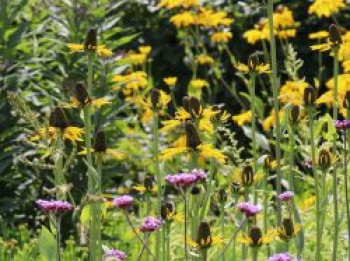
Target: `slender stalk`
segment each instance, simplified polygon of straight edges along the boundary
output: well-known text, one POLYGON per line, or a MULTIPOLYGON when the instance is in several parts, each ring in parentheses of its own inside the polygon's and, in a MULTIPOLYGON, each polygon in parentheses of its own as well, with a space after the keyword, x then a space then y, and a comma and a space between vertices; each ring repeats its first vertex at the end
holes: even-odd
MULTIPOLYGON (((162 179, 159 166, 159 137, 158 133, 159 123, 159 118, 158 111, 154 111, 153 133, 153 148, 154 166, 155 172, 157 179, 157 204, 156 213, 161 213, 161 203, 162 183, 162 179)), ((155 253, 157 260, 159 257, 161 241, 161 235, 159 229, 156 233, 156 253, 155 253)))
POLYGON ((207 261, 208 255, 208 249, 204 249, 200 252, 203 252, 201 253, 202 259, 202 261, 207 261))
MULTIPOLYGON (((222 203, 224 202, 220 203, 220 223, 221 231, 221 235, 224 240, 225 237, 225 222, 224 217, 225 219, 224 207, 224 203, 222 203)), ((225 261, 225 252, 222 256, 221 260, 224 261, 225 261)), ((223 247, 224 249, 224 246, 223 247)))
MULTIPOLYGON (((273 89, 273 99, 275 116, 276 146, 276 157, 277 165, 276 169, 277 177, 277 194, 280 194, 281 190, 281 182, 282 178, 281 167, 281 150, 280 146, 281 140, 281 135, 279 113, 279 85, 277 77, 277 62, 276 43, 274 34, 274 30, 270 30, 270 51, 271 57, 272 77, 271 81, 273 89)), ((273 13, 273 0, 268 0, 268 6, 267 8, 268 12, 269 24, 269 28, 274 28, 273 13)), ((277 224, 280 225, 282 220, 282 214, 281 201, 277 199, 277 224)))
MULTIPOLYGON (((338 201, 337 178, 337 164, 335 164, 333 168, 333 196, 334 218, 334 224, 333 245, 333 249, 332 260, 335 261, 337 260, 337 253, 339 233, 339 222, 338 201)), ((339 63, 339 47, 335 47, 333 50, 333 71, 334 69, 333 76, 334 80, 333 95, 333 120, 337 120, 338 116, 338 85, 339 63)), ((337 152, 337 134, 335 133, 333 137, 332 152, 335 156, 337 152)))
POLYGON ((166 227, 166 256, 165 260, 168 261, 172 260, 171 259, 171 255, 170 242, 171 228, 171 224, 169 223, 166 227))
POLYGON ((187 210, 187 191, 184 191, 184 220, 185 218, 184 225, 184 241, 185 261, 188 261, 188 251, 187 234, 188 236, 187 227, 187 217, 188 219, 187 210))
MULTIPOLYGON (((344 177, 345 195, 346 209, 347 227, 347 231, 349 240, 347 240, 348 248, 347 246, 348 252, 347 250, 348 257, 348 261, 350 261, 350 208, 349 204, 350 204, 349 198, 348 183, 348 175, 347 167, 348 169, 347 163, 348 165, 347 154, 347 132, 345 128, 344 133, 344 142, 343 140, 344 148, 344 156, 343 154, 344 162, 344 177)), ((349 119, 350 110, 347 110, 348 117, 349 119)))
MULTIPOLYGON (((61 186, 65 183, 64 170, 64 149, 63 134, 63 130, 59 129, 58 129, 56 145, 57 158, 56 160, 54 172, 55 180, 55 185, 56 187, 61 186)), ((65 200, 67 196, 60 194, 58 192, 56 197, 60 200, 65 200)), ((59 192, 59 190, 56 191, 59 192)))
POLYGON ((149 247, 146 242, 142 239, 136 230, 134 226, 131 221, 130 217, 127 211, 123 212, 125 213, 126 219, 129 225, 134 233, 138 239, 142 244, 143 246, 152 258, 156 261, 158 260, 152 253, 149 247))
POLYGON ((56 228, 56 261, 61 261, 61 254, 60 247, 61 249, 60 240, 61 240, 60 237, 60 232, 61 220, 61 216, 56 216, 55 224, 56 228))
POLYGON ((318 174, 317 170, 316 155, 316 150, 314 132, 314 119, 313 106, 311 105, 312 106, 308 106, 308 118, 311 137, 310 136, 311 148, 311 154, 312 160, 315 185, 316 210, 315 217, 316 215, 316 245, 315 260, 321 260, 321 250, 320 245, 321 247, 320 228, 320 206, 319 187, 318 174))
MULTIPOLYGON (((257 73, 253 72, 250 75, 250 84, 251 100, 252 120, 252 140, 253 160, 253 169, 254 173, 257 173, 257 153, 256 134, 256 117, 255 90, 256 74, 257 73)), ((254 204, 258 203, 257 202, 258 197, 257 192, 257 186, 258 186, 256 182, 254 193, 254 204)))
POLYGON ((253 247, 252 250, 252 261, 258 261, 259 248, 255 247, 253 247))
POLYGON ((219 259, 224 255, 227 250, 238 234, 239 232, 243 227, 247 221, 249 219, 245 218, 236 230, 232 236, 229 241, 224 248, 220 254, 217 259, 219 259))

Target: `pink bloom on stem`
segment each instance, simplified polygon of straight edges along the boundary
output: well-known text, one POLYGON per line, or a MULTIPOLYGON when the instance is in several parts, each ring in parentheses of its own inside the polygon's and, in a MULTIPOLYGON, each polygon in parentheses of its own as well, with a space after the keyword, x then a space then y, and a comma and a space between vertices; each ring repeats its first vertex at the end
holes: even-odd
POLYGON ((147 232, 151 232, 155 231, 159 229, 163 222, 161 219, 159 219, 152 217, 146 217, 143 221, 140 227, 140 231, 144 233, 147 232))
POLYGON ((42 210, 46 212, 50 212, 56 214, 68 212, 73 210, 73 205, 66 201, 60 201, 50 200, 51 201, 44 200, 37 200, 36 203, 42 210))
POLYGON ((287 253, 279 253, 281 254, 276 254, 270 257, 269 257, 268 261, 296 261, 296 259, 293 259, 291 255, 287 253))
POLYGON ((194 169, 189 173, 195 175, 197 177, 197 181, 205 180, 207 177, 207 173, 206 175, 205 171, 196 169, 194 169))
POLYGON ((291 200, 294 196, 294 192, 290 191, 285 191, 287 192, 284 192, 278 195, 278 198, 282 201, 286 202, 291 200))
POLYGON ((111 260, 122 260, 126 259, 127 256, 126 255, 124 252, 114 249, 110 249, 112 250, 109 250, 105 253, 103 257, 106 261, 110 259, 111 258, 115 258, 111 260))
POLYGON ((345 129, 350 128, 350 120, 338 120, 334 122, 334 127, 335 125, 336 129, 345 129))
POLYGON ((252 217, 259 213, 261 211, 261 207, 257 205, 252 204, 248 202, 242 202, 237 204, 237 208, 248 217, 252 217))
POLYGON ((122 195, 124 196, 117 197, 117 198, 113 200, 113 204, 117 207, 123 209, 125 209, 131 206, 132 205, 134 200, 132 196, 128 195, 122 195))
POLYGON ((178 173, 180 174, 171 175, 167 175, 165 178, 166 181, 172 185, 176 187, 183 188, 189 187, 197 182, 198 179, 196 175, 188 173, 178 173))

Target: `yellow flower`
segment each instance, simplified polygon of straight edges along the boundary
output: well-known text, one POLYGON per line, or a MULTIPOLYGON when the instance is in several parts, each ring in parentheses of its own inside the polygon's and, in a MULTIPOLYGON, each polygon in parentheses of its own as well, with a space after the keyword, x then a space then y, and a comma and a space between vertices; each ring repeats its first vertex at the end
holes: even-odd
POLYGON ((195 16, 189 11, 185 11, 181 13, 175 15, 170 18, 170 22, 174 24, 177 28, 180 28, 187 27, 194 24, 195 22, 195 16))
POLYGON ((41 139, 46 139, 50 141, 51 141, 55 140, 61 131, 63 132, 63 139, 73 141, 71 142, 83 141, 82 136, 84 132, 82 128, 70 126, 61 130, 60 129, 53 127, 41 128, 37 130, 35 135, 30 138, 31 141, 37 141, 41 139))
POLYGON ((200 1, 198 0, 161 0, 157 6, 159 7, 157 8, 162 8, 164 7, 168 9, 173 9, 179 7, 187 8, 194 7, 199 7, 200 5, 200 1))
POLYGON ((196 240, 195 241, 190 238, 188 240, 189 245, 199 250, 203 249, 207 249, 213 246, 223 243, 225 241, 220 237, 218 237, 212 236, 211 231, 210 224, 204 221, 199 224, 196 240))
POLYGON ((197 78, 198 79, 193 79, 191 80, 189 86, 190 84, 190 87, 197 89, 201 89, 205 87, 209 87, 209 83, 205 80, 197 78))
POLYGON ((277 37, 279 37, 281 39, 285 39, 292 38, 296 36, 297 30, 295 29, 282 29, 284 30, 280 30, 276 32, 277 37))
POLYGON ((339 11, 341 8, 345 8, 345 5, 344 0, 315 0, 313 4, 309 7, 309 11, 308 9, 309 14, 315 14, 320 18, 324 16, 325 17, 329 17, 333 14, 339 12, 339 11))
POLYGON ((309 210, 313 207, 315 206, 316 197, 315 196, 311 196, 309 197, 308 197, 299 203, 299 206, 302 211, 305 212, 309 210))
POLYGON ((229 182, 238 184, 242 187, 248 187, 253 185, 257 183, 263 179, 264 178, 264 174, 265 173, 261 172, 254 173, 252 168, 248 165, 241 169, 236 169, 233 174, 229 177, 229 182))
MULTIPOLYGON (((113 52, 104 45, 99 45, 94 48, 99 56, 107 58, 112 56, 113 54, 113 52)), ((85 51, 84 46, 83 44, 79 44, 69 43, 71 44, 67 44, 67 46, 71 53, 82 52, 84 52, 85 51)))
POLYGON ((196 60, 199 64, 203 65, 206 64, 210 64, 209 65, 214 63, 214 59, 210 56, 206 54, 200 54, 202 55, 198 55, 196 58, 196 60))
POLYGON ((322 39, 327 38, 329 37, 329 33, 326 31, 320 31, 318 32, 309 34, 309 39, 322 39))
POLYGON ((217 12, 211 9, 203 8, 201 8, 199 13, 195 16, 194 23, 201 26, 209 28, 216 28, 220 26, 230 26, 230 25, 234 20, 230 18, 227 17, 228 14, 224 11, 217 11, 217 12))
POLYGON ((243 36, 247 41, 247 42, 251 44, 255 44, 257 42, 261 40, 268 40, 269 38, 269 32, 265 30, 260 30, 256 28, 255 29, 251 29, 247 31, 243 34, 243 36))
MULTIPOLYGON (((264 131, 268 131, 274 126, 275 122, 275 115, 274 110, 271 110, 270 115, 266 118, 265 119, 262 124, 264 131)), ((280 110, 279 115, 280 118, 283 118, 284 114, 284 111, 282 110, 280 110)))
POLYGON ((279 28, 281 29, 293 27, 295 24, 295 23, 292 11, 287 7, 282 5, 278 7, 276 11, 273 15, 274 21, 274 26, 275 28, 279 28))
POLYGON ((242 63, 238 63, 238 64, 236 67, 236 69, 244 74, 248 74, 248 73, 252 72, 260 74, 268 74, 271 72, 270 69, 270 65, 268 64, 259 64, 254 68, 250 65, 246 65, 242 63))
MULTIPOLYGON (((96 99, 93 99, 89 101, 86 105, 88 105, 95 108, 99 108, 103 106, 112 103, 106 98, 100 98, 96 99)), ((62 105, 62 107, 67 108, 78 108, 84 106, 85 106, 85 104, 81 104, 75 97, 70 97, 70 102, 62 105)))
POLYGON ((283 218, 282 224, 277 230, 278 236, 283 240, 288 240, 295 236, 296 234, 300 232, 302 227, 301 224, 294 224, 293 220, 290 218, 285 218, 284 220, 283 218))
POLYGON ((277 234, 276 230, 271 230, 267 231, 264 236, 260 228, 255 225, 253 225, 250 230, 249 234, 240 233, 242 234, 241 235, 237 237, 237 242, 248 245, 251 247, 261 247, 262 245, 271 243, 276 238, 277 234))
POLYGON ((176 84, 178 79, 176 78, 178 77, 166 77, 168 78, 164 78, 163 80, 165 84, 169 86, 169 87, 177 85, 176 84))
POLYGON ((136 53, 132 51, 131 51, 123 58, 121 62, 123 63, 135 65, 143 65, 147 60, 147 54, 143 53, 136 53))
POLYGON ((152 49, 152 47, 150 46, 141 46, 139 47, 139 51, 141 54, 148 55, 149 55, 152 49))
POLYGON ((213 148, 213 146, 209 144, 202 144, 197 147, 200 153, 198 154, 205 159, 215 159, 220 163, 224 164, 227 158, 220 150, 213 148))
POLYGON ((231 38, 232 40, 233 34, 231 32, 227 31, 224 31, 220 32, 216 32, 214 33, 210 36, 211 42, 216 43, 227 43, 231 38))
POLYGON ((239 126, 243 126, 243 125, 251 122, 252 120, 252 111, 248 111, 243 113, 242 113, 238 115, 232 116, 233 121, 239 126))
POLYGON ((281 87, 280 91, 280 95, 279 99, 282 104, 290 104, 298 106, 302 106, 304 103, 303 98, 304 100, 304 92, 305 88, 309 85, 306 82, 302 81, 288 81, 281 87))
POLYGON ((114 89, 118 90, 120 85, 122 85, 126 88, 123 89, 123 94, 126 96, 131 96, 136 92, 147 87, 148 82, 146 73, 142 71, 137 71, 124 75, 118 75, 114 76, 112 80, 118 84, 114 89))

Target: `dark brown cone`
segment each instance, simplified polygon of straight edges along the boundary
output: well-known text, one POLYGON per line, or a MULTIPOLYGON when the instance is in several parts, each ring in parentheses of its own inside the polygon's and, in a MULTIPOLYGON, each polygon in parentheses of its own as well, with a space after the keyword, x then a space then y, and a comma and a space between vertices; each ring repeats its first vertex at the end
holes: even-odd
POLYGON ((296 123, 298 122, 300 114, 300 107, 298 106, 292 106, 290 109, 289 120, 290 118, 291 123, 295 124, 296 123))
POLYGON ((206 222, 201 222, 198 229, 197 237, 196 241, 199 246, 204 247, 210 247, 212 243, 212 238, 210 229, 210 225, 206 222))
POLYGON ((190 114, 191 112, 192 116, 198 116, 200 114, 201 110, 201 104, 199 100, 195 97, 190 97, 189 100, 190 114))
POLYGON ((294 225, 292 219, 288 218, 284 218, 286 219, 283 219, 282 224, 283 227, 285 232, 285 236, 288 237, 292 237, 294 234, 294 225))
POLYGON ((329 151, 325 149, 322 149, 319 153, 318 163, 321 169, 326 169, 330 167, 331 165, 331 156, 329 151))
POLYGON ((102 131, 98 131, 95 138, 94 148, 95 152, 99 153, 103 153, 106 152, 107 148, 106 144, 106 140, 105 133, 102 131))
POLYGON ((329 41, 336 45, 338 45, 342 43, 342 38, 340 32, 338 28, 335 24, 331 24, 329 27, 329 41))
POLYGON ((250 71, 255 71, 260 62, 259 59, 259 55, 256 53, 254 53, 250 55, 248 59, 248 66, 250 71))
POLYGON ((88 104, 92 101, 91 100, 83 82, 78 82, 75 87, 75 96, 79 103, 83 106, 88 104))
POLYGON ((223 203, 227 201, 227 194, 225 190, 226 189, 221 188, 221 190, 220 188, 217 194, 217 198, 220 203, 223 203))
POLYGON ((251 228, 250 233, 249 231, 249 236, 252 240, 253 244, 253 246, 258 246, 262 243, 259 242, 262 237, 262 232, 260 228, 258 226, 254 225, 251 228))
POLYGON ((199 134, 196 128, 192 123, 189 122, 185 124, 186 137, 187 147, 192 148, 190 149, 196 150, 199 145, 201 144, 201 140, 199 136, 199 134))
POLYGON ((97 46, 97 33, 95 29, 90 29, 87 34, 86 37, 85 41, 84 46, 85 51, 91 50, 95 50, 97 46))
POLYGON ((314 103, 316 99, 315 89, 313 87, 309 85, 309 86, 305 88, 304 93, 304 105, 307 106, 313 106, 314 103))
POLYGON ((53 111, 51 113, 49 121, 49 126, 63 129, 68 127, 69 126, 67 118, 63 108, 59 107, 55 107, 53 111))
POLYGON ((146 178, 144 180, 144 187, 145 187, 147 191, 152 191, 155 181, 154 183, 154 178, 151 176, 146 176, 146 178))
POLYGON ((252 166, 248 165, 247 165, 243 168, 242 173, 242 178, 241 176, 242 180, 242 184, 245 186, 249 186, 252 185, 254 179, 254 175, 252 166))
POLYGON ((155 88, 151 90, 150 95, 152 105, 154 109, 156 109, 160 106, 159 105, 161 94, 159 90, 160 89, 155 88))
POLYGON ((175 207, 174 203, 169 201, 170 202, 166 202, 161 205, 161 218, 164 220, 168 220, 170 214, 173 214, 175 211, 175 207))
POLYGON ((182 102, 182 106, 186 111, 190 113, 190 98, 188 96, 184 96, 186 97, 183 97, 182 102))

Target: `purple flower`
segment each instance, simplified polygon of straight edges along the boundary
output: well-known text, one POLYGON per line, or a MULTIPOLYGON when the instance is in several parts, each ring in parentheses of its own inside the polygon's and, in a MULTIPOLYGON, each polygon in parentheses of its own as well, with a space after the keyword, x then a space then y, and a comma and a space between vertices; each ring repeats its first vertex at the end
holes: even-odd
POLYGON ((248 202, 242 202, 237 204, 237 208, 248 217, 252 217, 254 216, 261 211, 261 207, 257 205, 252 204, 248 202))
POLYGON ((291 255, 287 253, 279 253, 281 254, 276 254, 270 257, 269 257, 268 261, 293 261, 296 259, 293 259, 291 255))
POLYGON ((345 129, 350 128, 350 120, 339 120, 335 121, 334 125, 336 128, 337 129, 345 129))
POLYGON ((43 200, 37 200, 36 203, 44 212, 50 212, 55 214, 68 212, 73 210, 73 205, 66 201, 61 201, 49 200, 51 201, 43 200))
MULTIPOLYGON (((125 253, 121 251, 114 249, 110 249, 112 250, 109 250, 105 253, 103 257, 104 257, 104 260, 109 260, 109 258, 113 258, 114 258, 119 261, 119 260, 123 260, 127 257, 125 253)), ((111 259, 113 260, 115 259, 113 259, 111 259)))
POLYGON ((178 173, 180 174, 171 175, 167 175, 165 178, 166 181, 172 185, 176 187, 183 188, 189 187, 197 182, 198 179, 196 175, 188 173, 178 173))
POLYGON ((205 180, 207 177, 207 173, 206 175, 205 171, 196 169, 194 169, 189 173, 195 175, 197 177, 197 181, 205 180))
POLYGON ((144 233, 147 232, 151 232, 155 231, 159 229, 163 222, 161 219, 159 219, 152 217, 146 217, 143 221, 140 227, 140 231, 144 233))
POLYGON ((132 196, 128 195, 125 195, 118 197, 113 200, 113 204, 117 207, 120 208, 125 209, 131 206, 132 205, 134 200, 132 196))
POLYGON ((287 192, 284 192, 278 195, 278 197, 281 201, 285 201, 286 202, 291 200, 294 196, 294 192, 290 191, 285 191, 287 192))

